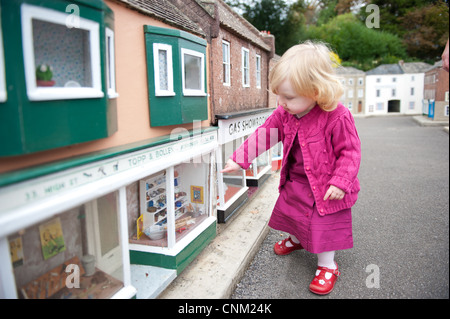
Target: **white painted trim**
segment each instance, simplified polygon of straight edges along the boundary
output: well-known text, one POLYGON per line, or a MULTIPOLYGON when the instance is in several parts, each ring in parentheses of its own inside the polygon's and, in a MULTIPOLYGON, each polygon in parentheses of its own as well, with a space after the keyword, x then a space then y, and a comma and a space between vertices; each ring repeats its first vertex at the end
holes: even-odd
POLYGON ((105 96, 102 90, 101 77, 100 41, 99 34, 99 23, 83 18, 79 17, 79 28, 85 30, 89 31, 91 67, 92 71, 92 87, 78 87, 74 88, 58 87, 37 87, 35 72, 36 69, 34 51, 32 21, 34 19, 62 25, 66 25, 67 19, 71 17, 69 14, 50 9, 35 6, 27 4, 22 4, 21 7, 22 38, 24 61, 26 85, 28 98, 33 101, 49 100, 70 99, 99 98, 105 96))
POLYGON ((0 102, 5 102, 7 99, 6 81, 5 74, 4 53, 3 42, 1 22, 1 7, 0 9, 0 102))
POLYGON ((206 96, 205 87, 205 54, 195 51, 183 48, 181 48, 181 63, 182 75, 181 73, 182 80, 183 96, 206 96), (202 87, 198 90, 188 89, 187 90, 185 80, 185 55, 190 55, 201 59, 200 81, 200 85, 202 87))
POLYGON ((174 91, 173 68, 173 63, 172 46, 167 44, 157 43, 153 43, 153 54, 154 70, 155 92, 155 96, 175 96, 176 94, 174 91), (164 90, 160 88, 160 82, 159 71, 160 67, 159 60, 159 51, 167 51, 167 68, 168 80, 167 78, 168 85, 168 89, 164 90))
POLYGON ((109 28, 105 28, 105 38, 106 42, 105 46, 106 50, 106 68, 107 86, 108 98, 116 98, 119 96, 116 89, 116 82, 115 59, 115 35, 113 30, 109 28), (110 45, 108 48, 108 38, 112 39, 110 45), (109 81, 109 74, 111 79, 109 81))
POLYGON ((241 51, 242 53, 242 63, 241 67, 242 79, 242 86, 245 87, 250 87, 251 80, 250 77, 250 53, 249 49, 242 47, 241 51), (248 75, 248 83, 245 82, 245 74, 246 70, 245 66, 246 56, 248 57, 247 63, 248 75))
POLYGON ((9 243, 7 237, 2 237, 4 238, 0 238, 0 259, 1 263, 0 268, 0 299, 17 299, 18 297, 17 293, 17 289, 14 277, 10 251, 9 250, 9 243))
POLYGON ((205 230, 212 224, 216 221, 216 217, 210 216, 200 224, 190 231, 187 235, 177 242, 175 244, 172 248, 151 246, 147 245, 134 244, 130 243, 129 248, 130 250, 143 252, 154 253, 170 256, 176 256, 188 245, 205 230))
POLYGON ((224 44, 227 48, 226 51, 227 49, 228 60, 224 62, 222 56, 222 65, 225 65, 228 72, 228 78, 227 76, 224 83, 222 78, 223 85, 226 86, 231 86, 231 52, 230 48, 231 46, 230 42, 223 40, 222 41, 222 55, 223 53, 223 46, 224 44))

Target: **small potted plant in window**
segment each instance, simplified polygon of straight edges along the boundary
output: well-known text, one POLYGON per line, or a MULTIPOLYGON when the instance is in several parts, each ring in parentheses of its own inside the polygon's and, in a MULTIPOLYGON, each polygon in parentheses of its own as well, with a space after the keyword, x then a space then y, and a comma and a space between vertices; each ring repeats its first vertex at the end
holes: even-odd
POLYGON ((38 66, 36 70, 36 74, 37 86, 52 87, 55 83, 54 79, 53 81, 52 79, 53 75, 52 69, 53 70, 51 66, 47 64, 43 64, 38 66))

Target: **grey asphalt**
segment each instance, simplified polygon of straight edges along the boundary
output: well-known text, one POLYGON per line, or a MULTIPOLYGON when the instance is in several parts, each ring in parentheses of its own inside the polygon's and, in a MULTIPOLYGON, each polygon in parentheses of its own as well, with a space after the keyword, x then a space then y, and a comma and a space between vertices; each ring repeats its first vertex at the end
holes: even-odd
POLYGON ((434 299, 449 298, 449 134, 440 127, 422 127, 409 116, 387 116, 381 117, 355 118, 362 145, 362 161, 359 176, 361 188, 359 199, 353 210, 353 226, 354 248, 336 252, 336 259, 342 272, 333 291, 328 296, 317 296, 311 293, 308 288, 316 270, 316 256, 303 250, 294 252, 286 256, 276 256, 273 252, 273 244, 288 235, 271 229, 230 298, 236 299, 265 298, 281 299, 308 298, 352 299, 391 298, 402 299, 409 298, 434 299))

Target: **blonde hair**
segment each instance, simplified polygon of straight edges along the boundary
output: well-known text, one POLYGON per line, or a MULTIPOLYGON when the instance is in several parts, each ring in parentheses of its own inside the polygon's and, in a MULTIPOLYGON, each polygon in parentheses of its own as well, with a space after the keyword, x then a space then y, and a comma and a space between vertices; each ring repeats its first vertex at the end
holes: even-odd
POLYGON ((325 43, 307 41, 288 49, 270 72, 269 77, 271 91, 275 94, 278 94, 278 88, 283 81, 289 80, 293 88, 298 95, 311 98, 317 101, 318 105, 325 111, 333 111, 337 106, 338 102, 344 91, 341 83, 335 72, 333 66, 338 63, 333 57, 332 52, 325 43))

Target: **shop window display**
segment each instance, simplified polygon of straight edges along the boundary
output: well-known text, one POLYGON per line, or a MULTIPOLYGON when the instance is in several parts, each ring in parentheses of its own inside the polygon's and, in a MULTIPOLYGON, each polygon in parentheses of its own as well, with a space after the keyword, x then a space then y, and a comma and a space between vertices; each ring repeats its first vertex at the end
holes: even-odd
MULTIPOLYGON (((219 198, 218 206, 223 207, 228 203, 235 197, 241 194, 242 190, 246 189, 245 184, 245 176, 244 171, 240 170, 235 172, 229 173, 223 173, 223 197, 219 189, 219 198)), ((233 153, 236 148, 242 143, 242 138, 238 138, 240 139, 233 140, 225 144, 224 145, 222 151, 222 162, 224 166, 227 161, 233 153)))
MULTIPOLYGON (((255 177, 256 178, 260 176, 261 174, 265 174, 269 169, 271 165, 272 157, 272 149, 269 150, 261 154, 254 160, 250 166, 246 171, 246 177, 249 178, 255 177)), ((244 137, 244 139, 248 139, 249 135, 244 137)))
POLYGON ((117 196, 114 192, 82 205, 61 213, 18 232, 8 237, 15 282, 19 298, 28 299, 98 299, 110 298, 123 287, 123 263, 120 246, 117 196))
POLYGON ((210 165, 203 163, 183 163, 172 168, 164 170, 139 181, 139 192, 140 214, 136 222, 136 233, 131 237, 130 243, 170 248, 182 239, 211 215, 209 204, 209 190, 210 165), (174 170, 172 174, 168 171, 174 170))

